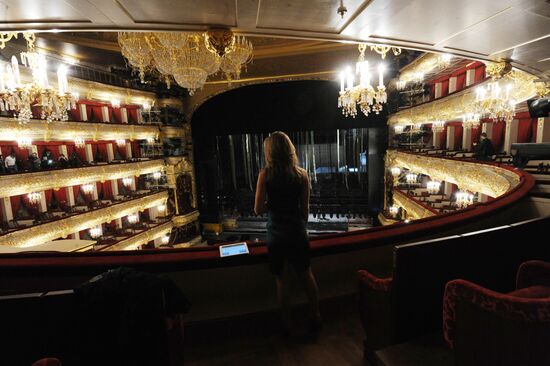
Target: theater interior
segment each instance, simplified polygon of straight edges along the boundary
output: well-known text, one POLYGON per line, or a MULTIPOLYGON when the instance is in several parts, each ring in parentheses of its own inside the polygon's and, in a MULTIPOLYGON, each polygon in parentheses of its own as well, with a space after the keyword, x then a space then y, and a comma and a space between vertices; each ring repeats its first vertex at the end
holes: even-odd
POLYGON ((550 149, 550 2, 541 0, 412 0, 249 0, 148 0, 5 0, 0 7, 0 335, 2 365, 342 365, 399 366, 550 365, 550 149), (311 269, 317 281, 322 326, 312 332, 307 322, 308 299, 290 265, 284 275, 290 286, 292 330, 281 333, 279 302, 267 245, 270 220, 254 209, 258 176, 266 167, 266 138, 276 130, 287 134, 310 181, 308 232, 311 269))

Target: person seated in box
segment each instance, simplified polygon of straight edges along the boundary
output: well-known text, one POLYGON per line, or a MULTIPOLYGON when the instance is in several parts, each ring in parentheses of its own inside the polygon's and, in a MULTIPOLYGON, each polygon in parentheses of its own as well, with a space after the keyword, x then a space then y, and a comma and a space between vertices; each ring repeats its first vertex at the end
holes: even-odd
POLYGON ((474 143, 474 155, 477 160, 486 161, 492 161, 492 156, 495 152, 491 141, 487 138, 487 134, 484 132, 480 134, 479 143, 474 143))

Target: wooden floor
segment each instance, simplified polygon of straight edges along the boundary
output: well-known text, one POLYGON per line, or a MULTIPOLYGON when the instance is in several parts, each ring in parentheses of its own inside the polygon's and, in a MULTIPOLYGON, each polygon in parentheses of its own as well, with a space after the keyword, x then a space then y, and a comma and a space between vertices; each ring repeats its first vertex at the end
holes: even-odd
POLYGON ((303 366, 312 365, 318 366, 323 365, 340 366, 338 365, 370 366, 363 358, 362 341, 364 337, 357 310, 357 300, 353 297, 337 299, 322 303, 323 329, 317 338, 307 333, 306 309, 294 309, 294 326, 291 334, 287 339, 280 334, 277 313, 264 313, 237 319, 189 325, 186 329, 186 347, 185 351, 186 365, 237 365, 241 366, 252 365, 299 365, 303 366))

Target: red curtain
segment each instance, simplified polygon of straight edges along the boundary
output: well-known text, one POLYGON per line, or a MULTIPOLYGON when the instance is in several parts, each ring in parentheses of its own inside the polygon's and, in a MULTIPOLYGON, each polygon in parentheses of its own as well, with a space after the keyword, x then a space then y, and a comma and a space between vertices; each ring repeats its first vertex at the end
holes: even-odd
POLYGON ((128 122, 131 123, 137 123, 138 121, 138 106, 126 106, 128 117, 128 122))
MULTIPOLYGON (((115 142, 113 147, 117 149, 118 153, 122 159, 126 159, 127 155, 126 152, 126 146, 118 146, 115 142)), ((127 143, 129 143, 128 141, 127 143)))
POLYGON ((457 75, 456 87, 456 91, 462 90, 465 87, 466 73, 464 72, 461 73, 457 75))
POLYGON ((473 142, 478 142, 481 130, 481 126, 479 126, 475 128, 472 128, 471 133, 471 144, 473 148, 473 142))
POLYGON ((494 148, 496 152, 499 152, 503 145, 504 139, 505 123, 504 121, 500 121, 498 122, 493 122, 492 135, 492 141, 494 148))
POLYGON ((56 199, 62 207, 68 205, 67 191, 66 187, 61 187, 60 189, 56 191, 54 189, 53 194, 56 199))
POLYGON ((103 193, 104 199, 108 200, 112 200, 113 199, 113 195, 111 181, 105 181, 103 184, 103 193))
POLYGON ((91 104, 85 103, 86 108, 87 120, 88 121, 95 121, 95 119, 93 117, 93 106, 91 104))
POLYGON ((536 142, 537 137, 538 125, 538 118, 534 118, 531 120, 532 124, 532 135, 531 142, 536 142))
POLYGON ((46 204, 48 208, 51 206, 53 194, 53 190, 51 189, 47 189, 49 190, 45 190, 44 193, 46 201, 46 204))
POLYGON ((435 98, 435 83, 431 82, 433 83, 429 83, 430 99, 430 100, 434 100, 435 98))
POLYGON ((138 158, 141 157, 141 150, 139 141, 133 141, 132 143, 131 141, 132 151, 132 155, 134 158, 138 158))
POLYGON ((455 150, 459 150, 463 147, 462 146, 463 128, 461 124, 456 124, 458 125, 455 125, 454 135, 455 145, 455 150))
POLYGON ((43 156, 44 152, 46 149, 50 150, 54 159, 56 159, 60 156, 59 147, 63 144, 60 142, 53 142, 49 143, 43 142, 38 142, 36 143, 38 154, 40 158, 43 156))
POLYGON ((105 199, 103 189, 103 184, 99 182, 96 182, 96 187, 97 191, 98 199, 105 199))
POLYGON ((32 105, 31 108, 32 118, 36 119, 40 119, 41 117, 41 107, 37 105, 32 105))
POLYGON ((447 96, 449 93, 449 80, 447 77, 447 79, 442 81, 441 84, 441 97, 447 96))
POLYGON ((85 147, 79 148, 81 147, 74 147, 74 149, 79 157, 83 163, 88 162, 86 155, 86 151, 85 147))
POLYGON ((94 161, 95 161, 98 154, 102 157, 102 161, 106 162, 108 158, 106 142, 92 142, 91 144, 92 148, 92 152, 94 157, 94 161))
POLYGON ((28 212, 35 214, 39 213, 40 211, 40 203, 38 203, 31 205, 28 195, 22 195, 21 198, 22 205, 26 208, 28 212))
POLYGON ((103 122, 103 114, 102 109, 103 109, 101 105, 97 105, 92 107, 93 118, 92 121, 95 122, 103 122))
POLYGON ((122 118, 121 109, 119 108, 113 108, 113 110, 114 122, 118 123, 122 123, 122 118))
POLYGON ((475 69, 475 73, 474 82, 477 83, 478 83, 484 80, 485 78, 485 65, 482 64, 482 65, 476 67, 475 69))
POLYGON ((518 119, 518 131, 517 142, 520 143, 524 143, 529 142, 531 141, 532 129, 532 119, 528 118, 518 119))
POLYGON ((440 137, 440 146, 442 149, 446 148, 447 132, 447 126, 445 126, 443 130, 440 134, 439 139, 440 137))
POLYGON ((80 185, 74 185, 76 186, 72 186, 73 194, 75 204, 76 206, 77 202, 80 192, 80 185))
POLYGON ((14 218, 16 217, 17 213, 20 209, 21 205, 21 195, 16 195, 18 196, 12 196, 11 195, 10 200, 12 211, 12 213, 14 218))
POLYGON ((107 106, 108 114, 108 122, 117 122, 114 120, 113 111, 113 107, 111 106, 107 106))

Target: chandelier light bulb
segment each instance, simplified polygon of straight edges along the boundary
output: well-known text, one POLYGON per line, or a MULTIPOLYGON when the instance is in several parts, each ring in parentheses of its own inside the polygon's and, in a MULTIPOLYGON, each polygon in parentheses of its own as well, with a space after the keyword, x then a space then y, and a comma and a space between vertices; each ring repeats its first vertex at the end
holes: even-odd
POLYGON ((27 137, 21 137, 17 139, 17 141, 18 147, 22 149, 30 149, 32 146, 32 139, 27 137))
POLYGON ((160 213, 164 213, 166 209, 166 205, 165 204, 161 204, 157 206, 157 211, 160 213))
POLYGON ((401 169, 398 167, 392 167, 390 170, 393 177, 395 178, 399 177, 399 176, 401 173, 401 169))
POLYGON ((124 186, 129 187, 132 185, 133 179, 134 178, 128 177, 122 179, 122 182, 124 186))
POLYGON ((92 228, 89 230, 90 236, 94 239, 96 239, 102 235, 102 230, 101 226, 97 226, 97 227, 92 228))
POLYGON ((81 137, 77 137, 74 139, 75 147, 80 148, 86 147, 85 146, 85 139, 81 137))
POLYGON ((81 186, 82 190, 85 194, 91 194, 93 192, 94 188, 92 184, 85 184, 81 186))
POLYGON ((42 195, 40 192, 31 192, 33 193, 29 193, 27 196, 31 205, 35 205, 39 203, 41 199, 42 195))
POLYGON ((430 181, 427 183, 427 187, 428 193, 432 194, 436 194, 439 193, 440 189, 441 183, 437 181, 430 181))
POLYGON ((119 147, 122 147, 126 145, 126 140, 124 139, 117 139, 116 142, 119 147))
POLYGON ((120 108, 121 103, 120 100, 116 99, 112 99, 111 102, 112 107, 115 108, 120 108))
POLYGON ((153 173, 153 178, 158 181, 161 177, 162 175, 163 174, 159 171, 153 173))
POLYGON ((132 214, 127 217, 128 221, 130 224, 134 224, 138 222, 139 220, 139 216, 136 214, 132 214))
POLYGON ((161 240, 162 244, 168 244, 169 242, 170 236, 168 235, 164 235, 166 236, 163 236, 161 240))
POLYGON ((417 182, 417 175, 413 173, 408 173, 406 176, 406 181, 408 184, 412 184, 417 182))

